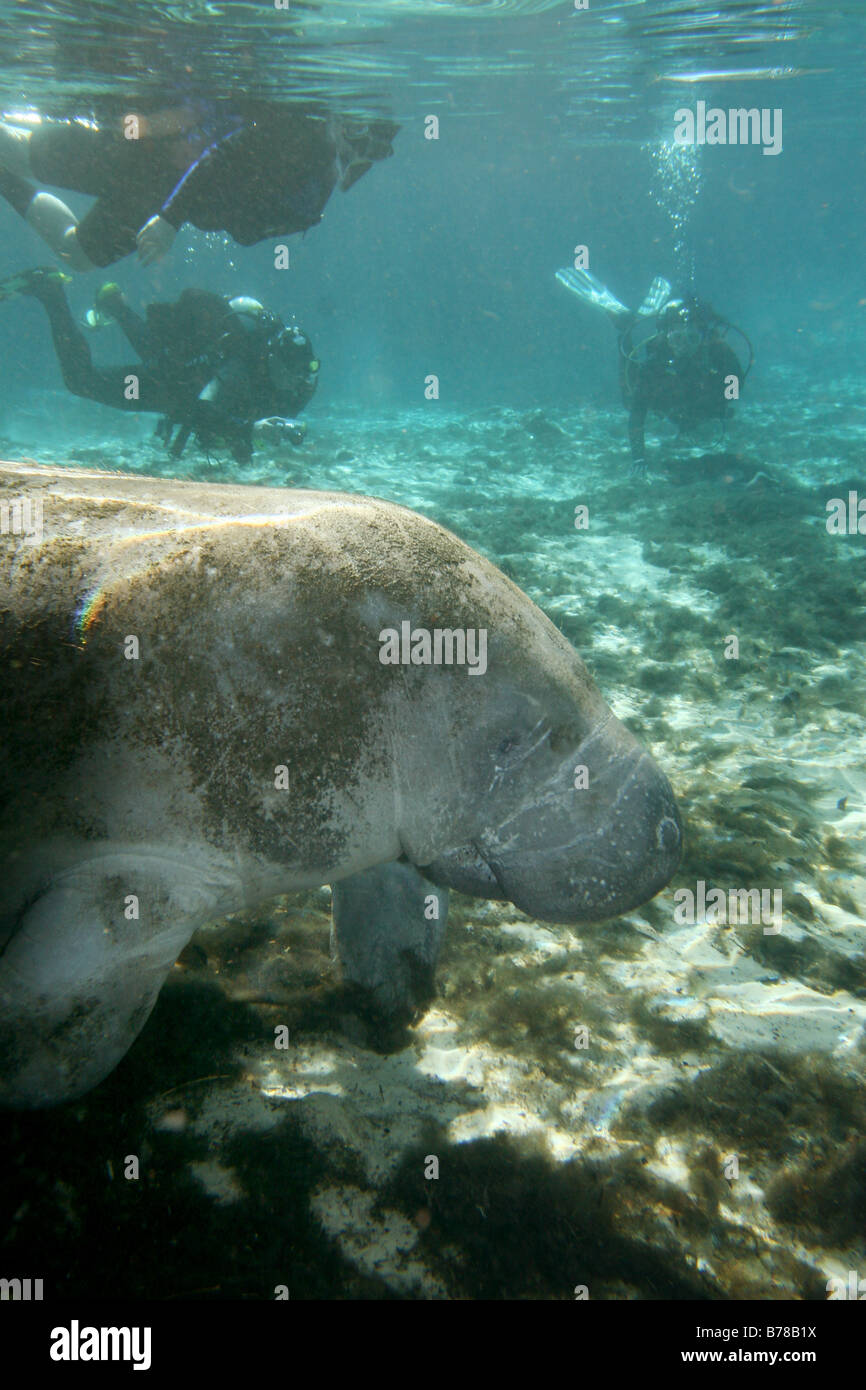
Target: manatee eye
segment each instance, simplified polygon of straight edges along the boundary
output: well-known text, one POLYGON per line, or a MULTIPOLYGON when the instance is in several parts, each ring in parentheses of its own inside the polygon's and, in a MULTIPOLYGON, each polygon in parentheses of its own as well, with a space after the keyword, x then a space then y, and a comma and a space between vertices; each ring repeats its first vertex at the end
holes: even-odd
POLYGON ((519 740, 517 736, 506 736, 500 743, 496 750, 495 755, 497 759, 506 755, 514 749, 518 744, 519 740))

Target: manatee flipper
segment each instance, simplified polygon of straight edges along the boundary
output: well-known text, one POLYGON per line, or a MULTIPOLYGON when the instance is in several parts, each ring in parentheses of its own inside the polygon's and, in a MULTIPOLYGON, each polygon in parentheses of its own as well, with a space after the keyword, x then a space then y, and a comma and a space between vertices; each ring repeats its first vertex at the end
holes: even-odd
POLYGON ((332 885, 332 912, 338 952, 345 981, 368 989, 377 1008, 388 1015, 409 1015, 432 998, 435 970, 447 918, 449 892, 430 883, 411 863, 391 862, 359 873, 332 885))
POLYGON ((141 874, 85 866, 54 880, 12 920, 4 920, 4 940, 0 941, 0 1105, 35 1107, 60 1103, 83 1094, 97 1084, 117 1065, 147 1021, 165 977, 195 928, 184 914, 169 914, 170 925, 164 925, 165 883, 143 883, 141 874), (139 919, 127 920, 123 907, 129 883, 141 906, 139 919))

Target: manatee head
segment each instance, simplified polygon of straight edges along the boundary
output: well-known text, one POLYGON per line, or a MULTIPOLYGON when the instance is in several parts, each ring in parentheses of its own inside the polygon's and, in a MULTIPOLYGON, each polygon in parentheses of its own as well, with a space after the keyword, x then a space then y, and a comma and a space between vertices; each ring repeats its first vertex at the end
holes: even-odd
POLYGON ((649 900, 671 879, 681 856, 681 822, 670 784, 655 762, 610 712, 566 753, 554 751, 558 733, 540 721, 522 742, 509 736, 495 751, 494 775, 513 782, 498 798, 494 786, 486 804, 492 814, 470 842, 424 867, 432 881, 472 894, 506 898, 532 917, 558 923, 594 921, 615 916, 649 900), (524 751, 529 765, 518 775, 513 760, 524 751), (530 767, 539 780, 518 792, 517 783, 530 781, 530 767), (530 753, 529 738, 542 739, 541 747, 530 753), (498 799, 506 803, 500 814, 495 813, 498 799))
POLYGON ((489 626, 489 658, 485 673, 428 670, 410 675, 411 697, 404 707, 399 762, 402 771, 400 835, 403 852, 436 884, 481 897, 506 899, 539 920, 566 923, 609 919, 650 899, 672 878, 681 857, 681 822, 671 786, 648 752, 612 713, 576 652, 535 606, 497 573, 499 584, 508 586, 481 616, 489 626))

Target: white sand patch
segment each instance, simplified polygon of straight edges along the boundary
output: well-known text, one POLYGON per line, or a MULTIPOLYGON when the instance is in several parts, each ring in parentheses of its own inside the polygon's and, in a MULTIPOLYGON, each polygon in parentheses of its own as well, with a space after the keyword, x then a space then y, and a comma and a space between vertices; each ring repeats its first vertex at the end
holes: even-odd
POLYGON ((218 1205, 226 1206, 246 1198, 247 1194, 236 1174, 233 1170, 213 1160, 193 1162, 189 1165, 191 1173, 218 1205))
POLYGON ((841 1057, 856 1050, 863 1040, 866 1021, 866 1004, 842 992, 828 1000, 826 996, 789 982, 772 985, 748 984, 719 988, 718 997, 709 1001, 709 1023, 714 1036, 736 1048, 773 1047, 796 1053, 827 1052, 841 1057))
POLYGON ((381 1279, 393 1289, 407 1296, 435 1299, 447 1297, 446 1290, 415 1253, 419 1240, 419 1228, 400 1213, 390 1210, 374 1215, 375 1195, 355 1187, 345 1186, 325 1189, 312 1195, 311 1207, 327 1234, 337 1242, 342 1254, 364 1273, 381 1279))

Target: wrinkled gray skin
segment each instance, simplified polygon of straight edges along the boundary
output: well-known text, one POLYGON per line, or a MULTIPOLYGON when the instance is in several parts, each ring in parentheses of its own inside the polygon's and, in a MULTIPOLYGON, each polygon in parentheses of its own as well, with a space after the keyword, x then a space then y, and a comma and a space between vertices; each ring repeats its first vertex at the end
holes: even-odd
POLYGON ((379 1007, 404 1014, 429 996, 447 908, 447 889, 508 900, 539 920, 574 924, 612 917, 649 899, 670 879, 680 855, 680 820, 668 781, 606 705, 577 654, 538 609, 494 567, 442 528, 403 508, 364 497, 195 484, 0 464, 0 501, 25 497, 43 506, 43 538, 0 537, 0 719, 5 733, 0 767, 0 1102, 24 1107, 56 1103, 85 1093, 111 1071, 145 1023, 167 972, 197 928, 228 912, 254 907, 280 893, 333 883, 336 937, 345 979, 366 987, 379 1007), (380 660, 380 629, 412 626, 487 629, 488 665, 482 676, 457 666, 384 665, 380 660), (588 788, 574 789, 577 767, 588 768, 588 788))

